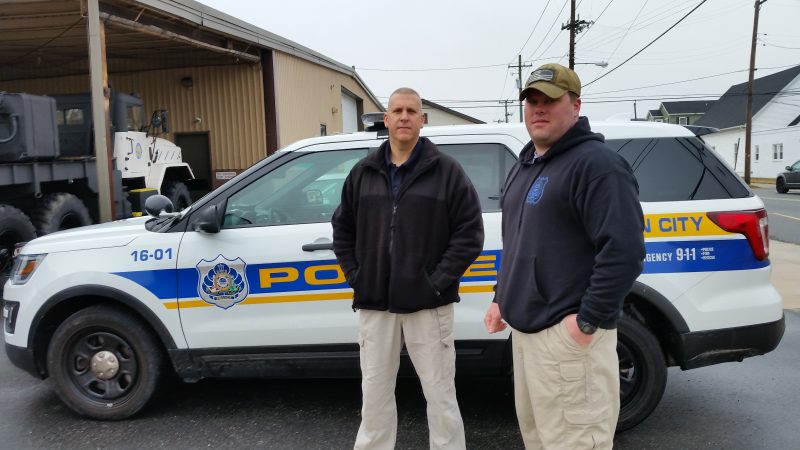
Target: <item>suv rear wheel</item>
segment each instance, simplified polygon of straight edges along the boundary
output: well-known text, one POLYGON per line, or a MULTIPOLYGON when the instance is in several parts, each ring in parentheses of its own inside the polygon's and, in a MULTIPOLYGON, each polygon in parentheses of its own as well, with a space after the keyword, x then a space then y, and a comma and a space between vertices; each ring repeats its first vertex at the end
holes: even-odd
POLYGON ((56 392, 68 407, 82 416, 104 420, 118 420, 128 418, 143 408, 154 394, 160 377, 163 360, 162 352, 147 327, 126 311, 105 305, 97 305, 79 311, 68 318, 58 327, 52 338, 47 354, 47 368, 56 392))
POLYGON ((618 340, 617 351, 619 360, 620 380, 620 413, 616 431, 622 431, 632 428, 649 416, 658 404, 665 390, 667 377, 667 370, 662 350, 656 338, 643 324, 625 314, 618 323, 618 340))

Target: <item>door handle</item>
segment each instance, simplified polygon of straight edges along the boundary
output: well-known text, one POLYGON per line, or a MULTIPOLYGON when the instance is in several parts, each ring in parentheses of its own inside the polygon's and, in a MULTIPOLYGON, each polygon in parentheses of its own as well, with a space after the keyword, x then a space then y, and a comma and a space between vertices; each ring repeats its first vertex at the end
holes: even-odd
POLYGON ((332 242, 325 242, 319 243, 302 244, 302 250, 308 252, 323 250, 333 250, 332 242))

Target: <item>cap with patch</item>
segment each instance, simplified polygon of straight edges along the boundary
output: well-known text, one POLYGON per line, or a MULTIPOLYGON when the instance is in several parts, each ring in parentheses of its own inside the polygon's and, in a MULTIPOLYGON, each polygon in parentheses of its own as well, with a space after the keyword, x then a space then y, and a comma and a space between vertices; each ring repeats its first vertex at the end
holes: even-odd
POLYGON ((546 64, 533 71, 526 82, 525 87, 520 93, 519 100, 524 100, 528 95, 531 90, 537 90, 543 93, 547 96, 553 99, 559 98, 567 92, 572 92, 580 97, 581 90, 581 83, 579 77, 573 70, 558 64, 546 64))

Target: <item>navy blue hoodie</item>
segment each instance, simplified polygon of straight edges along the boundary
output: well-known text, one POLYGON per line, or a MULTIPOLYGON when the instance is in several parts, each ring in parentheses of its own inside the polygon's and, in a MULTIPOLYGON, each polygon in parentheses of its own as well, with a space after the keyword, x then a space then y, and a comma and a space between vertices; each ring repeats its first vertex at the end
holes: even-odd
POLYGON ((502 201, 503 252, 495 299, 499 305, 502 318, 516 330, 529 333, 537 332, 558 323, 568 314, 579 312, 582 318, 602 328, 614 329, 619 318, 624 298, 641 272, 644 257, 643 216, 638 197, 638 185, 627 162, 604 144, 604 136, 592 132, 587 118, 581 117, 575 125, 541 157, 534 158, 533 142, 528 143, 523 149, 519 160, 508 175, 502 201))

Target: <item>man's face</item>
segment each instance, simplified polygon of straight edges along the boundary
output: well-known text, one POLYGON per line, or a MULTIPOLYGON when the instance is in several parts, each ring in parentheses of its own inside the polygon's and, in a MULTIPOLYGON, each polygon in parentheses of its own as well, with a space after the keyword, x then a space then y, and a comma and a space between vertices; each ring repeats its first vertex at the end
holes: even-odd
POLYGON ((398 143, 406 143, 412 145, 416 144, 423 126, 424 120, 424 116, 421 111, 421 103, 420 98, 412 94, 397 93, 390 97, 387 111, 384 115, 384 123, 389 131, 390 141, 394 141, 398 143))
POLYGON ((581 102, 580 98, 572 101, 568 92, 558 99, 551 99, 540 91, 531 90, 526 99, 524 113, 526 127, 537 150, 543 151, 548 149, 564 135, 578 120, 581 102))

